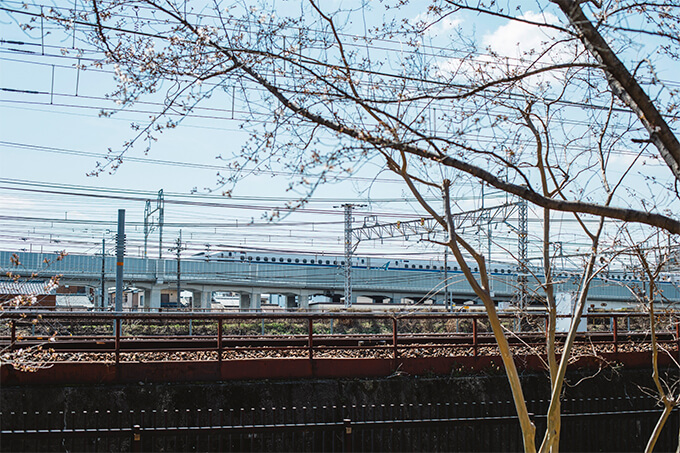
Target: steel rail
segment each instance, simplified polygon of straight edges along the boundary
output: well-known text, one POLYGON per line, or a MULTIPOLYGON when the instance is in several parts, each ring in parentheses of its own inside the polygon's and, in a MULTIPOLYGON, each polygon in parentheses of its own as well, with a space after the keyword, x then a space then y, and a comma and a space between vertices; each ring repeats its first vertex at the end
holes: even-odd
MULTIPOLYGON (((388 312, 384 313, 372 312, 241 312, 234 313, 226 312, 202 312, 136 311, 132 312, 90 311, 25 310, 5 310, 0 313, 0 319, 16 319, 21 320, 44 319, 77 319, 84 320, 89 319, 114 320, 118 319, 127 320, 137 319, 144 320, 152 319, 165 320, 228 320, 279 319, 305 320, 310 318, 314 320, 345 319, 366 319, 370 320, 381 319, 387 320, 396 319, 459 319, 463 320, 474 319, 487 319, 485 311, 445 312, 388 312)), ((638 312, 595 312, 581 315, 583 319, 594 318, 647 318, 649 314, 638 312)), ((543 311, 538 312, 530 311, 521 313, 511 312, 499 312, 499 318, 504 319, 532 318, 541 319, 547 318, 547 314, 543 311)), ((664 315, 668 317, 680 317, 680 313, 672 312, 664 315)), ((558 315, 558 318, 571 318, 571 315, 558 315)))

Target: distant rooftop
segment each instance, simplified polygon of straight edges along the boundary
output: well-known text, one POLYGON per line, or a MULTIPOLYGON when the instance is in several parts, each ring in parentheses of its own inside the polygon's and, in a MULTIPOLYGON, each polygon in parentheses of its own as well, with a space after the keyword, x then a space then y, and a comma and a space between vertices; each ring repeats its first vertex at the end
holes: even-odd
POLYGON ((0 281, 0 294, 9 295, 40 295, 55 294, 55 289, 48 291, 45 290, 49 283, 42 281, 21 281, 17 282, 13 281, 0 281))

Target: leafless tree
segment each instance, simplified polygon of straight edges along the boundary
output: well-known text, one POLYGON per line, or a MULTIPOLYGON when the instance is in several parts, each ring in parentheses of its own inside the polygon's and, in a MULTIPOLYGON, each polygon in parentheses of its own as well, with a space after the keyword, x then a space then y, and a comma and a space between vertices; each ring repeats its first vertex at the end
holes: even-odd
MULTIPOLYGON (((41 278, 45 272, 49 272, 49 267, 53 262, 62 260, 66 254, 62 252, 52 259, 46 259, 42 262, 40 271, 34 271, 29 274, 23 273, 23 266, 17 254, 13 254, 10 259, 10 267, 3 270, 7 280, 3 284, 3 298, 0 298, 0 320, 4 319, 4 314, 10 311, 29 309, 42 305, 50 294, 55 292, 59 285, 60 275, 53 274, 47 279, 41 278), (35 283, 35 279, 41 279, 42 283, 35 283)), ((49 361, 43 353, 47 344, 52 341, 56 335, 56 331, 46 333, 44 342, 27 347, 15 349, 13 344, 0 348, 0 364, 4 366, 10 366, 23 371, 34 371, 49 366, 49 361)), ((13 340, 21 339, 24 333, 16 329, 16 318, 2 324, 2 328, 8 335, 10 330, 15 333, 13 340)), ((37 324, 40 318, 35 318, 32 323, 37 324)))
MULTIPOLYGON (((678 88, 659 75, 678 64, 680 5, 670 2, 552 0, 531 5, 534 11, 495 2, 435 0, 426 5, 398 1, 329 10, 321 1, 309 0, 297 11, 278 10, 266 2, 257 5, 209 3, 191 7, 188 2, 152 0, 92 0, 76 11, 54 8, 42 15, 71 29, 76 25, 86 42, 104 55, 95 66, 114 66, 117 87, 111 95, 124 108, 149 97, 164 102, 149 122, 134 124, 132 138, 110 152, 110 157, 92 173, 115 169, 130 150, 141 143, 148 151, 158 133, 175 126, 202 106, 238 104, 247 113, 243 126, 252 132, 251 140, 235 155, 221 155, 229 172, 218 181, 227 196, 246 169, 283 167, 301 176, 290 185, 311 193, 320 183, 354 173, 366 162, 382 162, 383 168, 400 176, 422 207, 449 232, 444 245, 453 252, 468 281, 485 306, 505 364, 522 428, 526 451, 535 451, 535 428, 526 409, 519 377, 492 297, 484 257, 454 230, 452 193, 466 181, 478 181, 525 200, 542 212, 543 287, 551 325, 547 348, 552 391, 547 432, 540 451, 559 451, 559 401, 570 354, 591 281, 602 267, 602 241, 609 238, 608 225, 615 221, 659 228, 675 235, 680 233, 680 224, 671 213, 678 201, 677 182, 680 175, 680 146, 672 126, 678 114, 678 88), (556 323, 553 266, 549 252, 555 237, 553 222, 571 214, 587 243, 574 320, 558 363, 554 329, 556 323), (466 21, 495 22, 497 31, 479 39, 462 25, 466 21), (444 207, 436 207, 427 201, 428 194, 441 197, 444 207), (470 270, 469 260, 476 262, 479 272, 470 270)), ((26 16, 25 27, 29 31, 42 16, 27 9, 9 13, 26 16)))

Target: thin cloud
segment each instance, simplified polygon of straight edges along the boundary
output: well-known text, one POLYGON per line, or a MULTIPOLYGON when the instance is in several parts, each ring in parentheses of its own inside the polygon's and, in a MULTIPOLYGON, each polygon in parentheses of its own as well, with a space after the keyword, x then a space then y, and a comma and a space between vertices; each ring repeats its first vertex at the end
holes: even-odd
POLYGON ((462 20, 450 16, 440 17, 434 16, 429 12, 419 14, 414 18, 414 22, 418 28, 423 28, 425 36, 435 37, 449 34, 453 30, 461 26, 462 20))

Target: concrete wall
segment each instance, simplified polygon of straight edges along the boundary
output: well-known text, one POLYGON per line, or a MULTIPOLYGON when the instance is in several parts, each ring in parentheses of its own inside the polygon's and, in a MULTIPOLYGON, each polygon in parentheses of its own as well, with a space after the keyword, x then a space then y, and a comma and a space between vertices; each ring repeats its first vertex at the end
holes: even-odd
MULTIPOLYGON (((382 379, 357 379, 278 381, 243 381, 216 383, 109 385, 50 386, 18 387, 4 385, 0 397, 1 412, 84 410, 149 410, 207 408, 267 408, 287 406, 361 404, 375 404, 457 402, 505 401, 511 398, 507 378, 500 372, 493 375, 483 375, 436 377, 399 376, 382 379)), ((598 372, 570 373, 569 378, 572 383, 581 381, 576 387, 566 387, 565 397, 580 398, 641 395, 641 388, 651 389, 653 385, 650 370, 608 370, 598 372), (588 375, 595 377, 581 380, 588 375)), ((549 381, 544 374, 525 374, 523 378, 526 399, 546 399, 549 395, 549 381)), ((676 377, 678 371, 670 371, 676 377)))

